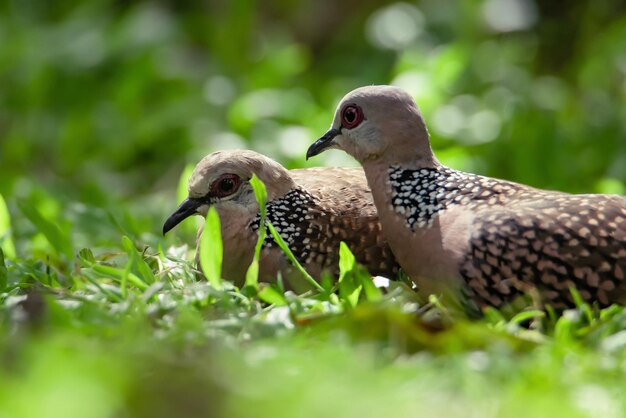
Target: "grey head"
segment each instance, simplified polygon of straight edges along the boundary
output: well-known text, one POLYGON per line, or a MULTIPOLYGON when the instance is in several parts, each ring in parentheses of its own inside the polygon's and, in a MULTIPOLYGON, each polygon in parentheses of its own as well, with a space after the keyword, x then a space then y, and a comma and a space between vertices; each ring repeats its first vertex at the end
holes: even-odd
POLYGON ((294 183, 289 173, 282 165, 263 155, 250 150, 229 150, 215 152, 204 157, 196 166, 189 181, 188 190, 188 197, 182 202, 178 208, 166 221, 163 227, 163 234, 165 234, 189 216, 196 215, 206 216, 210 206, 220 207, 237 206, 256 212, 258 207, 250 181, 254 173, 265 184, 270 201, 285 194, 294 187, 294 183))
POLYGON ((428 132, 421 113, 412 97, 405 91, 396 86, 363 86, 350 92, 339 102, 330 130, 309 147, 307 154, 307 159, 329 149, 337 148, 345 151, 362 163, 381 160, 390 164, 407 164, 428 167, 438 164, 431 150, 428 132))

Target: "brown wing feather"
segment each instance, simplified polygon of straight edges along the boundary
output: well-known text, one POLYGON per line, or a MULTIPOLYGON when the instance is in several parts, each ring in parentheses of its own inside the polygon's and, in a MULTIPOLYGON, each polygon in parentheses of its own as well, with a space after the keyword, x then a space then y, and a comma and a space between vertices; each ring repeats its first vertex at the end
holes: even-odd
POLYGON ((311 218, 307 230, 308 243, 311 247, 311 261, 316 262, 327 268, 333 266, 332 270, 337 271, 339 242, 344 241, 354 254, 358 262, 366 266, 371 274, 395 278, 398 270, 398 265, 383 235, 377 212, 362 169, 356 168, 310 168, 290 171, 294 181, 308 191, 314 200, 311 210, 311 218))
POLYGON ((568 289, 574 286, 585 301, 598 301, 601 306, 626 300, 626 202, 622 196, 590 195, 575 195, 544 193, 533 199, 526 195, 516 203, 515 198, 507 204, 508 209, 497 207, 478 211, 473 227, 470 249, 462 266, 462 274, 478 300, 484 304, 498 305, 531 288, 538 288, 545 301, 557 307, 572 306, 574 301, 568 289))

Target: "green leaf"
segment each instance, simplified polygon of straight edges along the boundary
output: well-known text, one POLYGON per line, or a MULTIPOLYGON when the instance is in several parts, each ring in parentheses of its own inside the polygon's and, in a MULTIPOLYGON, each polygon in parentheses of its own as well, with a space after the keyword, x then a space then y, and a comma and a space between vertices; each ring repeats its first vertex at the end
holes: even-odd
POLYGON ((210 207, 206 219, 205 226, 202 233, 200 245, 200 263, 202 271, 209 282, 214 288, 221 289, 222 285, 221 280, 221 271, 223 255, 223 250, 220 226, 220 221, 219 216, 214 207, 210 207))
POLYGON ((485 322, 490 324, 497 325, 502 325, 506 323, 506 319, 504 315, 497 309, 491 306, 483 307, 483 315, 485 322))
POLYGON ((358 304, 359 298, 362 290, 362 286, 358 285, 353 285, 351 290, 346 292, 342 292, 344 293, 342 298, 348 302, 351 307, 356 307, 358 304))
POLYGON ((138 273, 140 274, 143 280, 150 284, 154 284, 157 280, 151 268, 147 263, 145 258, 144 258, 143 254, 137 251, 138 256, 136 260, 138 273))
POLYGON ((38 210, 25 201, 18 201, 18 206, 22 212, 37 228, 45 237, 58 254, 64 255, 68 259, 72 259, 73 251, 70 237, 61 230, 58 225, 44 218, 38 210))
POLYGON ((129 257, 129 262, 133 261, 131 262, 131 269, 133 264, 136 266, 141 278, 147 283, 150 284, 154 283, 156 279, 151 269, 147 264, 144 259, 141 253, 139 253, 131 239, 126 236, 122 236, 122 245, 124 249, 127 253, 129 257))
POLYGON ((258 289, 258 280, 260 255, 266 235, 266 229, 265 225, 266 221, 266 211, 267 193, 265 185, 257 176, 253 174, 250 183, 252 187, 258 204, 261 216, 260 215, 259 235, 255 247, 255 251, 252 262, 249 267, 246 273, 246 278, 245 282, 246 286, 251 286, 258 289))
POLYGON ((575 322, 579 321, 576 317, 576 312, 573 310, 568 310, 561 316, 557 319, 554 329, 554 339, 560 343, 568 343, 574 338, 574 334, 575 322))
POLYGON ((349 248, 344 242, 341 241, 339 251, 339 262, 340 274, 338 283, 339 297, 348 307, 353 307, 357 306, 362 287, 355 279, 354 273, 354 269, 356 265, 356 260, 349 248))
POLYGON ((267 286, 259 291, 258 296, 259 298, 267 303, 278 306, 287 306, 287 301, 282 293, 281 293, 276 289, 272 286, 267 286))
POLYGON ((259 288, 258 287, 258 279, 260 267, 259 264, 259 259, 256 255, 256 250, 255 255, 251 263, 246 272, 245 286, 250 286, 255 289, 259 288))
POLYGON ((342 241, 340 244, 339 253, 339 263, 340 273, 339 282, 343 281, 347 275, 352 272, 356 264, 356 260, 353 254, 350 250, 348 246, 342 241))
POLYGON ((95 256, 91 250, 92 249, 86 248, 84 248, 79 251, 78 255, 79 259, 83 261, 88 265, 90 265, 96 262, 95 256))
POLYGON ((366 300, 375 301, 382 298, 382 292, 375 285, 371 276, 366 269, 358 264, 355 257, 347 245, 341 241, 339 251, 339 265, 340 269, 339 288, 340 298, 348 303, 349 306, 354 307, 358 304, 360 295, 364 294, 366 300))
POLYGON ((14 244, 11 235, 11 228, 10 215, 5 201, 2 195, 0 193, 0 248, 8 258, 16 258, 16 252, 14 244))

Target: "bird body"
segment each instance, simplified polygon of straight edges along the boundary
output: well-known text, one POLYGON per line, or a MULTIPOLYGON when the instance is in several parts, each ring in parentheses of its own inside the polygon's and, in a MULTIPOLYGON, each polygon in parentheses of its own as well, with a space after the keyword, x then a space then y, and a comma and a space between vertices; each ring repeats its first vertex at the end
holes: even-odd
POLYGON ((332 129, 309 149, 308 157, 329 148, 342 148, 362 162, 385 233, 400 264, 424 294, 446 294, 466 307, 501 306, 528 292, 538 291, 543 301, 559 308, 575 304, 570 288, 576 288, 585 301, 596 301, 601 307, 626 300, 626 197, 613 195, 576 195, 536 189, 525 185, 454 170, 439 163, 431 150, 426 126, 413 99, 400 89, 386 86, 371 86, 350 92, 339 105, 332 129))
MULTIPOLYGON (((394 277, 397 271, 397 264, 383 236, 373 201, 362 170, 358 168, 316 168, 289 170, 272 160, 251 150, 219 151, 207 156, 196 166, 189 183, 189 196, 164 225, 164 234, 189 215, 197 214, 205 216, 210 205, 215 207, 220 217, 222 238, 224 247, 223 276, 241 286, 252 260, 260 223, 259 208, 249 181, 254 173, 264 182, 268 194, 267 219, 276 229, 299 261, 312 276, 318 278, 325 272, 337 274, 339 242, 344 241, 350 247, 358 261, 367 267, 372 274, 394 277)), ((271 281, 280 273, 289 280, 298 273, 290 264, 271 236, 266 235, 260 261, 260 280, 271 281)))

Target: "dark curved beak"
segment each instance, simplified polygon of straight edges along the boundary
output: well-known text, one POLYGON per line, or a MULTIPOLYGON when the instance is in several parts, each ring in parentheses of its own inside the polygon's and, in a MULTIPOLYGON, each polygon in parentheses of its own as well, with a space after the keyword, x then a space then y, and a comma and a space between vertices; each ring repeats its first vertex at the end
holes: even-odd
POLYGON ((178 208, 165 222, 163 226, 163 235, 164 235, 173 228, 185 219, 197 213, 197 209, 204 203, 201 199, 187 198, 182 202, 178 208))
POLYGON ((306 160, 321 153, 327 149, 332 147, 336 145, 334 138, 341 133, 341 129, 332 128, 323 135, 323 136, 313 143, 308 149, 306 155, 306 160))

